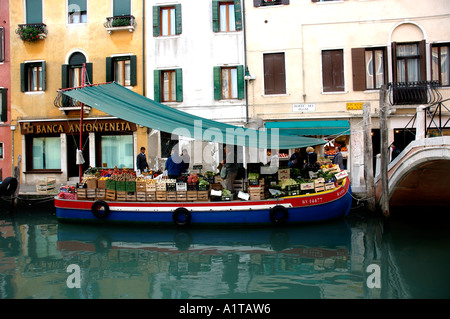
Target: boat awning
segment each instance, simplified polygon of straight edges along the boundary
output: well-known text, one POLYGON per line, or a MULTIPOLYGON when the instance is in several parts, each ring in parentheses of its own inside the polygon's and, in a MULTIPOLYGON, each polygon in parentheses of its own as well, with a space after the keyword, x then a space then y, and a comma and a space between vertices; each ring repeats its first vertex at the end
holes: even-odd
POLYGON ((280 134, 295 136, 322 136, 341 135, 345 135, 350 134, 350 128, 348 120, 316 120, 314 121, 290 121, 268 122, 264 125, 268 129, 278 128, 280 130, 280 134))
POLYGON ((279 149, 280 148, 292 148, 326 144, 325 140, 300 136, 294 136, 282 133, 277 130, 261 130, 249 129, 231 125, 193 115, 159 103, 130 90, 112 81, 112 83, 103 84, 65 90, 61 90, 61 93, 89 106, 121 119, 154 129, 194 139, 218 143, 231 144, 250 147, 279 149))

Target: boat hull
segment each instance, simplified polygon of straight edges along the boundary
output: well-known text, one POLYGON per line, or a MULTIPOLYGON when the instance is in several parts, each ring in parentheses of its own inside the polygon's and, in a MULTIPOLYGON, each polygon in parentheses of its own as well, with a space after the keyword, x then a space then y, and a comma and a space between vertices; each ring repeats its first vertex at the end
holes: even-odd
POLYGON ((348 214, 352 202, 351 189, 348 179, 340 186, 332 190, 314 194, 284 197, 283 198, 251 201, 166 202, 132 202, 102 201, 103 205, 107 205, 106 209, 108 213, 102 216, 98 216, 92 206, 95 202, 87 200, 74 200, 55 197, 56 216, 59 221, 77 222, 142 223, 176 225, 180 226, 195 225, 240 225, 244 226, 255 225, 294 224, 334 219, 342 217, 348 214))

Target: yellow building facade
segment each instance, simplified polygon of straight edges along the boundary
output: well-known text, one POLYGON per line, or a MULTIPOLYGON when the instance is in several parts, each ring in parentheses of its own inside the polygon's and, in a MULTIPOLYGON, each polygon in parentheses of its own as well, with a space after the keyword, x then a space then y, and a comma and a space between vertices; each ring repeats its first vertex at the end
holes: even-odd
POLYGON ((84 160, 82 172, 90 166, 107 168, 122 167, 133 168, 138 149, 147 143, 146 130, 137 126, 71 100, 58 93, 60 89, 115 81, 144 96, 143 45, 143 2, 136 0, 123 1, 109 0, 100 1, 86 0, 26 0, 14 2, 10 7, 11 35, 11 124, 16 126, 13 136, 13 156, 14 166, 21 166, 21 183, 33 184, 46 177, 55 177, 58 184, 79 179, 80 163, 84 160), (80 141, 80 120, 81 108, 83 112, 82 138, 80 141), (76 153, 82 147, 82 159, 76 153))

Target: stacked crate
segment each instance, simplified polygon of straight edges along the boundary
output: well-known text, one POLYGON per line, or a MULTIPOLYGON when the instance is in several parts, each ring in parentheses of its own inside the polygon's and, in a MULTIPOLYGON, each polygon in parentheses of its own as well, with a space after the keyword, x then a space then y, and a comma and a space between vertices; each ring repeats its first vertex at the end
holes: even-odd
POLYGON ((46 177, 36 185, 36 189, 37 193, 44 194, 48 194, 56 192, 56 179, 51 177, 46 177))

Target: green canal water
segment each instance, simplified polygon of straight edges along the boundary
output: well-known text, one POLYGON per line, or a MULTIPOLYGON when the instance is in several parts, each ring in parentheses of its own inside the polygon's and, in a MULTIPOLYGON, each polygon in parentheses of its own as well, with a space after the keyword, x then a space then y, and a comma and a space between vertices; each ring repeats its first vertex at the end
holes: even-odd
POLYGON ((0 299, 103 299, 218 300, 333 299, 446 299, 450 297, 450 222, 446 208, 437 208, 415 211, 408 209, 393 211, 388 223, 376 216, 369 216, 363 207, 354 208, 346 219, 324 223, 282 228, 230 229, 191 229, 144 227, 95 226, 60 224, 56 219, 52 202, 21 204, 14 214, 0 207, 0 299))

